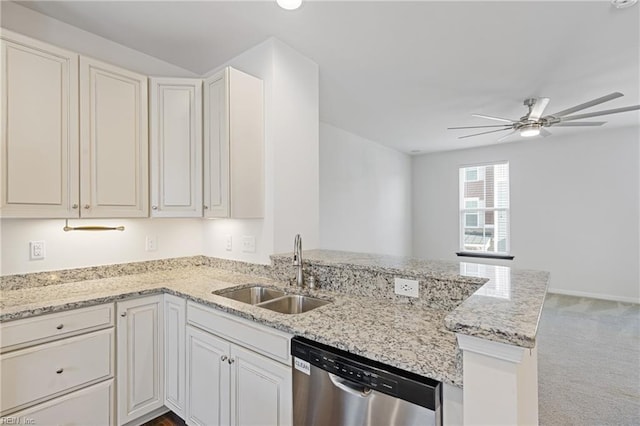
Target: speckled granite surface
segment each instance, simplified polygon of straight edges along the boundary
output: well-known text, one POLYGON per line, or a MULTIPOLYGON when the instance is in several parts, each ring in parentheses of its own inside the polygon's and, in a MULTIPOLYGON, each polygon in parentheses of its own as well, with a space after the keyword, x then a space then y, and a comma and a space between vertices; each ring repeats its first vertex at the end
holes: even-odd
POLYGON ((317 297, 332 299, 332 303, 302 314, 285 315, 225 298, 211 293, 225 288, 258 283, 283 287, 283 283, 264 277, 243 274, 226 270, 200 266, 148 273, 5 291, 0 294, 0 320, 4 321, 124 299, 137 296, 167 292, 225 311, 292 334, 298 335, 400 368, 458 386, 462 384, 460 356, 454 333, 445 329, 443 321, 448 311, 394 303, 389 301, 330 292, 323 290, 300 290, 285 286, 286 291, 303 292, 317 297))
POLYGON ((173 258, 147 261, 95 266, 34 273, 0 276, 0 290, 9 290, 43 286, 114 277, 160 271, 167 271, 175 269, 202 265, 256 275, 267 276, 272 276, 272 269, 270 265, 266 265, 202 256, 191 256, 193 257, 173 258))
MULTIPOLYGON (((462 262, 433 261, 393 256, 322 250, 303 251, 303 259, 307 273, 314 275, 322 287, 357 295, 370 295, 392 301, 417 305, 424 305, 451 311, 443 320, 448 330, 499 342, 530 348, 534 347, 540 317, 549 281, 549 273, 540 271, 515 270, 508 267, 462 262), (393 280, 394 276, 420 280, 420 300, 394 295, 393 280)), ((272 256, 275 277, 292 276, 291 253, 272 256)))
MULTIPOLYGON (((305 276, 313 275, 321 288, 359 296, 370 296, 395 302, 429 307, 439 309, 452 310, 482 286, 486 279, 475 277, 463 277, 458 274, 450 273, 443 264, 418 260, 388 256, 321 250, 312 250, 303 252, 305 276), (395 295, 394 277, 419 280, 419 299, 395 295)), ((291 254, 272 256, 273 276, 284 281, 293 275, 291 254)))
POLYGON ((549 279, 549 273, 538 271, 520 271, 504 267, 469 263, 441 262, 344 252, 313 250, 303 252, 305 270, 318 278, 320 290, 301 290, 284 285, 294 274, 290 254, 272 256, 273 267, 197 256, 192 258, 174 259, 18 276, 3 277, 0 295, 0 322, 140 296, 165 292, 184 297, 292 334, 298 335, 400 368, 458 386, 462 385, 461 356, 456 343, 455 332, 479 337, 493 341, 527 347, 534 347, 538 324, 549 279), (303 292, 318 297, 332 299, 333 303, 303 314, 286 315, 227 299, 211 293, 225 288, 256 283, 283 287, 289 292, 303 292), (421 296, 419 300, 395 296, 392 291, 394 275, 420 280, 421 296))

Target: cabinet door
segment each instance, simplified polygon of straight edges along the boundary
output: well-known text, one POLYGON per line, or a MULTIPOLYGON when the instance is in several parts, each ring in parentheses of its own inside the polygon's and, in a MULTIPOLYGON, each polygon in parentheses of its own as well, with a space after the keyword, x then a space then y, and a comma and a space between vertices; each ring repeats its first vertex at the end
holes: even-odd
POLYGON ((1 145, 1 216, 8 218, 65 218, 78 216, 79 183, 78 136, 78 55, 2 29, 1 54, 1 145))
POLYGON ((233 218, 260 218, 264 216, 264 117, 263 84, 262 80, 233 68, 229 68, 229 103, 230 167, 230 213, 233 218))
POLYGON ((185 418, 185 381, 186 363, 185 358, 186 306, 186 302, 183 298, 165 294, 164 297, 164 370, 164 405, 183 419, 185 418))
POLYGON ((81 202, 81 216, 90 218, 139 217, 148 217, 148 181, 147 80, 145 76, 85 57, 80 57, 80 86, 81 202))
POLYGON ((192 327, 188 325, 187 330, 187 417, 186 422, 190 425, 229 425, 230 402, 229 391, 230 386, 229 361, 230 344, 226 341, 192 327))
POLYGON ((204 89, 204 217, 235 218, 260 218, 264 216, 264 151, 263 81, 230 67, 229 67, 205 80, 204 89))
POLYGON ((204 87, 204 216, 208 218, 225 218, 230 217, 229 193, 229 165, 230 159, 229 142, 228 93, 227 86, 229 67, 205 80, 204 87))
POLYGON ((235 426, 265 424, 283 426, 292 424, 292 375, 291 368, 233 344, 231 351, 232 368, 231 373, 231 424, 235 426))
POLYGON ((162 407, 164 402, 163 389, 163 339, 162 326, 163 322, 162 295, 157 295, 117 303, 118 322, 117 327, 117 366, 118 424, 126 423, 157 408, 162 407))
POLYGON ((150 136, 151 212, 152 217, 202 217, 202 79, 152 78, 150 82, 150 136))

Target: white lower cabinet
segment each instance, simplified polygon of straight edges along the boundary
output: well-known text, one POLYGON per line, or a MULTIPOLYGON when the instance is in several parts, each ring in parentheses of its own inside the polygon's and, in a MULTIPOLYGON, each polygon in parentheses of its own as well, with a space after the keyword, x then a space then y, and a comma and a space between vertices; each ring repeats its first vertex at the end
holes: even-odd
POLYGON ((122 301, 117 303, 117 384, 118 424, 122 425, 164 406, 163 321, 163 295, 157 295, 122 301))
POLYGON ((230 353, 231 369, 231 425, 290 425, 292 409, 292 373, 291 368, 236 345, 232 345, 230 353))
POLYGON ((1 323, 0 360, 0 424, 50 424, 81 425, 88 424, 115 425, 114 373, 115 369, 115 335, 113 325, 113 303, 76 310, 45 315, 1 323))
POLYGON ((182 298, 168 294, 164 294, 164 405, 184 420, 185 416, 186 390, 185 388, 186 352, 186 342, 185 338, 186 328, 186 301, 182 298))
MULTIPOLYGON (((11 424, 21 424, 46 425, 54 424, 61 425, 115 425, 114 410, 114 379, 91 386, 14 414, 10 417, 15 421, 11 424)), ((10 424, 7 420, 6 424, 10 424)))
POLYGON ((187 330, 187 388, 188 400, 186 421, 190 425, 229 425, 230 389, 230 370, 228 362, 230 348, 230 344, 224 340, 189 326, 187 330))
MULTIPOLYGON (((204 331, 191 325, 187 325, 187 416, 186 421, 188 425, 262 425, 287 426, 292 424, 292 374, 290 364, 275 360, 271 357, 243 347, 242 342, 237 340, 233 343, 225 338, 204 331)), ((208 325, 215 326, 216 322, 224 324, 229 315, 213 311, 199 305, 189 303, 187 310, 188 323, 202 325, 203 312, 210 311, 211 320, 208 325)), ((241 336, 247 332, 260 333, 263 327, 237 317, 231 320, 236 323, 237 336, 241 336)), ((273 330, 265 334, 267 341, 273 335, 273 342, 280 342, 288 346, 290 342, 281 339, 285 333, 270 334, 273 330)), ((255 341, 249 341, 253 349, 260 349, 255 347, 255 341)), ((220 333, 225 333, 225 324, 220 333)))

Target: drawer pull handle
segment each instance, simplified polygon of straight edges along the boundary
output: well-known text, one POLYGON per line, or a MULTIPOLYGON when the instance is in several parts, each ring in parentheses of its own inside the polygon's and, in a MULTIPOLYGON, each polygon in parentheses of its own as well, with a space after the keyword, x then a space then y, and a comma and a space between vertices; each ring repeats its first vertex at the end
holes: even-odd
POLYGON ((57 370, 56 371, 57 374, 62 374, 64 370, 62 369, 64 368, 60 368, 57 370))
POLYGON ((230 363, 228 364, 233 364, 235 361, 235 359, 231 358, 229 358, 228 362, 230 363))
POLYGON ((221 360, 223 362, 227 360, 229 358, 225 355, 222 355, 221 360))
POLYGON ((126 312, 123 312, 119 315, 122 317, 126 317, 126 312))
POLYGON ((63 324, 60 324, 55 328, 59 330, 63 329, 64 325, 63 324))

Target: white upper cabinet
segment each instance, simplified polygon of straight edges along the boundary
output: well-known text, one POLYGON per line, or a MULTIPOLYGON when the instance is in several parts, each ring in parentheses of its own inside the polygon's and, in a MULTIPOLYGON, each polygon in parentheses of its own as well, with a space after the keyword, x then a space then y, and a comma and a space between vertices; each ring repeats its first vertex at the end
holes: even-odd
POLYGON ((73 53, 2 29, 1 39, 1 114, 2 138, 0 155, 2 171, 0 175, 2 189, 0 214, 4 217, 44 217, 55 218, 78 217, 78 172, 78 55, 73 53))
POLYGON ((146 76, 88 58, 2 29, 1 114, 2 118, 1 179, 1 216, 9 218, 104 218, 148 216, 148 149, 147 80, 146 76))
POLYGON ((202 217, 202 79, 151 78, 149 86, 150 113, 151 217, 202 217))
POLYGON ((81 146, 81 175, 80 184, 82 217, 148 217, 148 149, 147 80, 145 76, 86 57, 80 57, 80 124, 81 146))
POLYGON ((263 81, 233 68, 228 67, 204 81, 204 216, 212 218, 259 218, 264 216, 264 136, 263 81))

